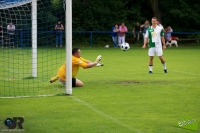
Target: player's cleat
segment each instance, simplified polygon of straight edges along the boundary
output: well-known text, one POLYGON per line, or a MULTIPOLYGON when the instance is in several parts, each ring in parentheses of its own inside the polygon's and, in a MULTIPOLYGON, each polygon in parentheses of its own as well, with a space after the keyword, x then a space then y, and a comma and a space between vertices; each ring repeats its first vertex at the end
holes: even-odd
POLYGON ((55 77, 54 77, 50 79, 50 83, 52 83, 56 81, 59 77, 57 76, 55 77))
POLYGON ((167 73, 168 73, 167 69, 165 69, 164 72, 167 73))
POLYGON ((149 71, 149 74, 153 74, 153 72, 151 71, 149 71))

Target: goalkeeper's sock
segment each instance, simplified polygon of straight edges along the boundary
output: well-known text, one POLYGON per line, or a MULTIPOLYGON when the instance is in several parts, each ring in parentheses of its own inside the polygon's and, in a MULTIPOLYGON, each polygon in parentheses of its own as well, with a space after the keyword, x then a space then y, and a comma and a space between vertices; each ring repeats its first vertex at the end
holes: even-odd
POLYGON ((52 83, 56 81, 56 80, 60 77, 56 76, 52 78, 51 77, 50 83, 52 83))
POLYGON ((151 71, 152 73, 153 69, 153 65, 149 65, 149 71, 151 71))

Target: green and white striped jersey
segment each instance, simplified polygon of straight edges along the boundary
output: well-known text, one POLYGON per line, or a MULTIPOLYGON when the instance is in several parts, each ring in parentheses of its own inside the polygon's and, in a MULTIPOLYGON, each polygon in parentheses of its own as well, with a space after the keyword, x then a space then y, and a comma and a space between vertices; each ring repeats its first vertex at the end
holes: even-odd
POLYGON ((153 28, 152 26, 148 28, 145 35, 146 36, 144 37, 149 39, 149 48, 154 47, 162 47, 161 36, 164 36, 164 32, 162 28, 160 26, 156 26, 156 28, 153 28))

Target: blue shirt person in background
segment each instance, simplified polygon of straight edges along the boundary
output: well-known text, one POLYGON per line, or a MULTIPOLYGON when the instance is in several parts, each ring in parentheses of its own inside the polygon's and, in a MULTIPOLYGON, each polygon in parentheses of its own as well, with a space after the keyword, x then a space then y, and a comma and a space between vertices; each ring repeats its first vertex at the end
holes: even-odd
POLYGON ((172 26, 168 26, 165 30, 165 38, 166 42, 169 41, 170 43, 171 39, 171 34, 173 31, 171 27, 172 26))
POLYGON ((118 25, 116 23, 112 28, 112 32, 111 36, 112 34, 112 39, 114 43, 114 47, 118 47, 118 41, 117 43, 118 37, 117 39, 118 33, 119 32, 118 25))

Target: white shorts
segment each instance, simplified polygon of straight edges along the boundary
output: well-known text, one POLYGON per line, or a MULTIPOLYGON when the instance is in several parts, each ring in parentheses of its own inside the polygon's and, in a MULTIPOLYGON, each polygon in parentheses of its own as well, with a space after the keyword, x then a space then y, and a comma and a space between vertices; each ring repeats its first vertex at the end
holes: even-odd
POLYGON ((157 47, 159 48, 154 47, 153 48, 149 48, 148 55, 150 56, 154 56, 156 54, 158 56, 162 56, 163 54, 163 52, 162 47, 157 47))

